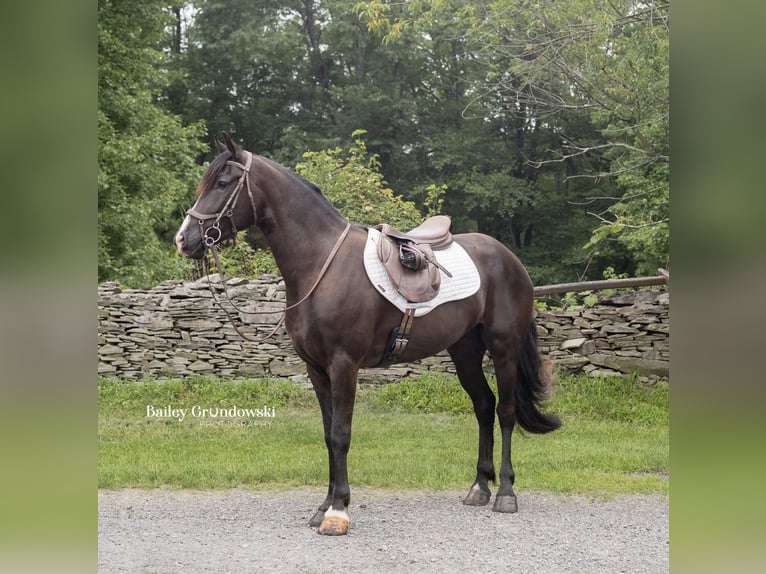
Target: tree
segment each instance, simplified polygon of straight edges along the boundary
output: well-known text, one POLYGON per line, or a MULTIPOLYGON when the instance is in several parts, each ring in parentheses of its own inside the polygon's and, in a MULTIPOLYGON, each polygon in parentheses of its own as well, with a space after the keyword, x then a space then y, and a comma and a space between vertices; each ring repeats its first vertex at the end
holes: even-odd
POLYGON ((333 140, 331 134, 316 138, 330 122, 326 108, 327 97, 323 93, 330 64, 322 61, 319 40, 323 16, 313 1, 293 0, 287 3, 274 0, 231 0, 227 2, 212 0, 198 0, 192 3, 194 10, 193 20, 187 31, 186 49, 175 58, 178 74, 173 91, 173 109, 189 123, 204 117, 211 135, 227 131, 237 140, 244 142, 256 153, 267 153, 285 165, 292 165, 306 149, 316 149, 333 140))
POLYGON ((614 235, 635 254, 641 270, 651 272, 666 260, 669 228, 668 68, 669 2, 633 0, 574 0, 565 4, 551 0, 496 0, 491 2, 467 3, 457 0, 421 0, 400 4, 374 0, 356 5, 371 29, 385 33, 384 42, 398 42, 413 30, 448 17, 465 24, 467 53, 484 66, 483 79, 472 83, 473 105, 483 116, 489 106, 492 117, 506 116, 518 135, 526 136, 539 131, 554 136, 535 144, 535 155, 522 154, 529 169, 562 166, 564 180, 585 179, 603 189, 584 200, 599 208, 590 210, 600 224, 586 246, 603 248, 614 235))
POLYGON ((413 202, 404 200, 401 196, 397 196, 387 185, 379 171, 380 164, 376 155, 369 155, 364 142, 361 138, 366 132, 362 130, 356 130, 352 135, 355 139, 354 144, 345 152, 340 147, 319 152, 305 152, 303 161, 295 167, 298 173, 319 187, 340 213, 354 223, 373 225, 380 223, 389 223, 406 231, 422 222, 424 218, 413 202))
POLYGON ((603 246, 605 239, 615 236, 636 254, 640 271, 651 273, 666 262, 668 250, 669 198, 669 77, 668 70, 669 2, 634 0, 581 0, 563 5, 559 2, 519 2, 500 0, 492 4, 492 13, 475 31, 482 53, 487 55, 488 75, 487 90, 511 95, 515 104, 510 113, 519 115, 532 108, 539 122, 557 122, 559 143, 537 164, 558 163, 580 157, 601 157, 606 164, 600 169, 570 175, 594 181, 608 179, 614 184, 610 202, 605 208, 590 211, 600 222, 587 246, 603 246), (571 132, 561 125, 559 117, 584 116, 597 131, 598 139, 592 139, 593 132, 571 132))
POLYGON ((100 0, 98 29, 99 49, 99 89, 98 132, 99 141, 98 202, 98 280, 117 279, 132 287, 149 287, 164 279, 178 275, 178 259, 173 248, 172 233, 180 223, 182 206, 191 204, 194 186, 200 177, 200 168, 193 162, 202 149, 199 140, 204 130, 202 122, 184 127, 177 117, 169 116, 157 102, 160 91, 165 84, 163 69, 166 60, 163 51, 168 39, 166 28, 169 21, 164 1, 142 0, 129 3, 100 0))
MULTIPOLYGON (((194 139, 204 137, 203 121, 213 135, 227 130, 251 150, 310 173, 331 197, 334 183, 327 173, 353 181, 362 172, 344 171, 353 156, 380 178, 380 189, 391 189, 426 213, 437 191, 443 212, 452 216, 454 232, 481 231, 500 239, 520 255, 537 283, 599 277, 606 267, 631 274, 664 263, 667 251, 667 144, 666 3, 593 0, 575 0, 565 5, 548 0, 418 0, 402 3, 365 2, 352 11, 357 0, 230 0, 194 0, 163 3, 144 0, 119 9, 104 0, 99 6, 110 11, 110 26, 100 26, 134 51, 110 48, 108 36, 100 40, 113 54, 101 62, 100 183, 101 277, 140 275, 143 282, 174 273, 171 237, 201 170, 187 161, 203 162, 210 155, 194 139), (353 132, 365 128, 363 153, 353 132)), ((359 201, 347 205, 349 218, 363 221, 359 201)))

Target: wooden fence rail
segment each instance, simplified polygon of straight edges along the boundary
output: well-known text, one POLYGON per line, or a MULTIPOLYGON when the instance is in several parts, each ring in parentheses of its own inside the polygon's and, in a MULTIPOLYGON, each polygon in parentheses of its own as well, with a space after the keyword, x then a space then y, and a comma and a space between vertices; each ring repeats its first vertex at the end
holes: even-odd
POLYGON ((658 269, 658 276, 618 279, 603 280, 558 284, 534 287, 534 295, 537 297, 545 295, 557 294, 590 290, 598 290, 631 287, 658 285, 666 284, 669 280, 669 272, 663 269, 658 269))

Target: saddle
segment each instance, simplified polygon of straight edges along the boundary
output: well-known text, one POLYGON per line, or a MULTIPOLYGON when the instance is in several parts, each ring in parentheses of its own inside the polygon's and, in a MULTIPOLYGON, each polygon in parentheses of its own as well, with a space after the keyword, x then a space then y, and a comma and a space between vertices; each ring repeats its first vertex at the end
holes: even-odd
POLYGON ((382 262, 393 285, 411 303, 422 303, 432 299, 438 294, 441 281, 441 271, 445 273, 448 277, 452 277, 451 273, 437 262, 433 251, 447 248, 452 242, 452 236, 450 232, 451 220, 448 216, 438 215, 430 218, 406 234, 387 224, 381 224, 375 227, 382 235, 378 245, 378 257, 382 262))

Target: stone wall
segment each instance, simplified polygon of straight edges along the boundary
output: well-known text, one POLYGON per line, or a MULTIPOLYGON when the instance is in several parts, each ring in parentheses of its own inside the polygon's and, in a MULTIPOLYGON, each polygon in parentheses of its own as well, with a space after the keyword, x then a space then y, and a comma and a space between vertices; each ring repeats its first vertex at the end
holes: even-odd
MULTIPOLYGON (((274 336, 261 342, 248 342, 239 336, 222 310, 214 304, 206 277, 196 282, 168 281, 150 290, 123 289, 117 282, 106 282, 98 288, 98 375, 132 380, 146 377, 171 378, 195 373, 234 378, 291 377, 297 380, 305 379, 305 366, 295 354, 284 328, 280 327, 274 336)), ((664 287, 624 292, 612 297, 602 297, 599 305, 586 309, 537 313, 538 333, 541 350, 561 372, 584 372, 594 375, 635 372, 647 379, 669 378, 669 295, 664 287)), ((239 327, 250 338, 263 338, 273 330, 280 318, 285 298, 283 282, 277 277, 265 275, 256 280, 231 279, 227 281, 228 294, 241 311, 231 311, 239 327), (254 309, 271 309, 278 312, 268 315, 247 314, 254 309)), ((361 382, 381 382, 428 371, 455 372, 446 352, 416 363, 360 372, 361 382)), ((223 288, 217 275, 212 275, 213 290, 219 297, 223 288)))
POLYGON ((670 350, 669 345, 669 294, 665 287, 654 287, 649 289, 625 290, 614 296, 599 295, 599 304, 595 307, 573 310, 539 312, 537 317, 538 341, 541 351, 561 372, 584 372, 594 376, 621 373, 626 374, 637 373, 642 379, 669 379, 670 350))

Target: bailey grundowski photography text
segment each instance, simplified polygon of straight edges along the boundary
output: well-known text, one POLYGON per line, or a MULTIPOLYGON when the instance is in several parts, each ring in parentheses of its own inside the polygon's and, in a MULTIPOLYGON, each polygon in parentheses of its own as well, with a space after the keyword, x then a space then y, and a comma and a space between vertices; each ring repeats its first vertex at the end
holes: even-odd
POLYGON ((181 423, 188 419, 198 419, 201 424, 210 424, 237 421, 241 424, 258 421, 265 422, 276 417, 276 408, 265 405, 258 408, 233 406, 225 407, 218 406, 212 407, 205 407, 198 405, 190 407, 175 407, 171 405, 146 405, 146 418, 155 419, 176 420, 181 423))

